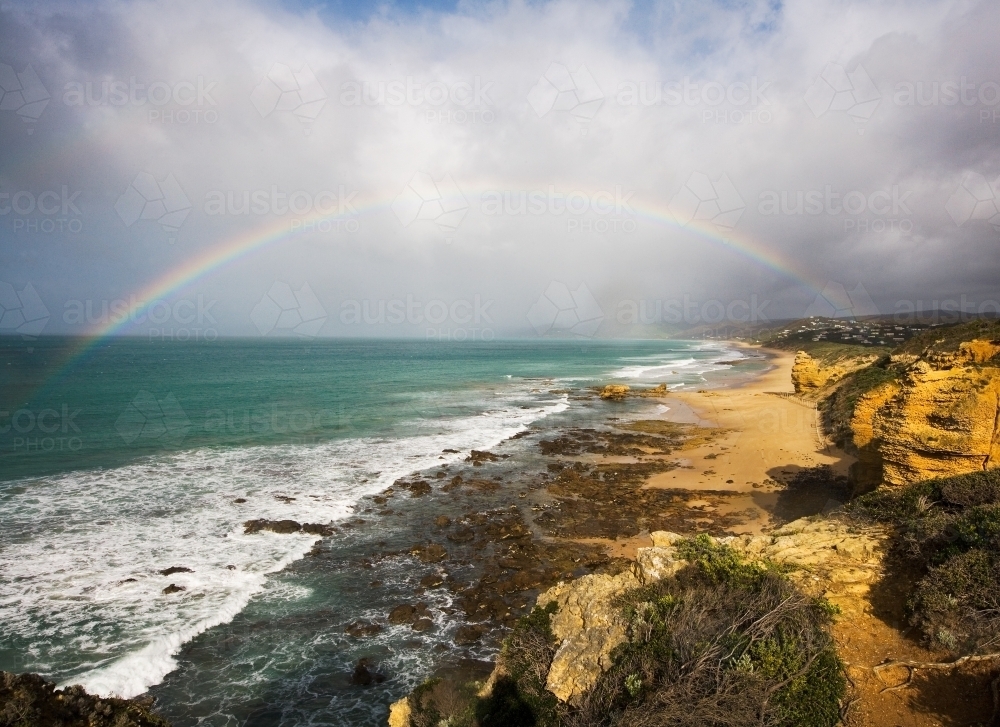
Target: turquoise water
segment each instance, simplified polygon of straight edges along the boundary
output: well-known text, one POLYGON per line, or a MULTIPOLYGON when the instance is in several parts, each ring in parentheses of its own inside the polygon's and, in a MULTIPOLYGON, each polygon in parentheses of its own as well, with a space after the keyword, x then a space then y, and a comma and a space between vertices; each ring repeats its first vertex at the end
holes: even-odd
MULTIPOLYGON (((533 437, 508 441, 526 429, 539 433, 608 416, 599 403, 573 392, 610 382, 698 387, 733 376, 736 369, 718 363, 740 355, 713 342, 575 342, 277 341, 155 342, 123 338, 102 344, 68 368, 63 364, 76 342, 52 338, 29 342, 0 338, 0 512, 0 669, 36 672, 104 694, 131 696, 150 691, 175 725, 382 724, 389 704, 430 674, 458 624, 444 595, 435 603, 435 629, 426 635, 391 628, 361 645, 343 634, 344 625, 361 617, 376 620, 413 591, 413 560, 407 556, 380 559, 375 590, 370 565, 358 565, 376 549, 406 551, 447 498, 434 495, 390 516, 366 515, 363 526, 341 528, 323 544, 323 557, 306 557, 318 539, 308 535, 244 535, 241 523, 257 517, 349 525, 374 495, 402 476, 464 459, 469 450, 501 447, 516 460, 533 452, 533 437), (376 659, 389 680, 360 692, 344 676, 360 656, 376 659), (168 596, 161 591, 170 583, 186 589, 168 596), (178 566, 190 570, 165 576, 159 571, 178 566)), ((488 659, 489 652, 471 646, 462 658, 488 659)))

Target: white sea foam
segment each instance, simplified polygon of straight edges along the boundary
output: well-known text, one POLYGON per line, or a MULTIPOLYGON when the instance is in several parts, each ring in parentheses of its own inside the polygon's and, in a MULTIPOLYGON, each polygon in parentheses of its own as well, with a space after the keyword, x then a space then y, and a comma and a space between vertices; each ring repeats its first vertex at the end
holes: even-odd
POLYGON ((63 684, 81 684, 94 694, 130 697, 142 693, 177 667, 175 658, 184 644, 209 628, 231 621, 266 585, 268 577, 308 553, 317 538, 305 535, 243 534, 242 522, 255 517, 325 523, 346 518, 359 498, 380 491, 405 474, 462 458, 469 449, 489 449, 542 417, 568 409, 568 398, 537 400, 526 410, 513 403, 525 403, 525 392, 492 397, 490 410, 475 415, 430 420, 412 436, 339 440, 318 444, 199 450, 169 454, 114 469, 73 473, 21 481, 24 492, 7 499, 4 529, 7 541, 0 551, 0 621, 34 659, 32 670, 67 674, 63 684), (159 571, 176 566, 192 570, 164 576, 159 571), (162 590, 172 583, 186 590, 165 595, 162 590), (443 449, 456 449, 461 453, 441 455, 443 449))

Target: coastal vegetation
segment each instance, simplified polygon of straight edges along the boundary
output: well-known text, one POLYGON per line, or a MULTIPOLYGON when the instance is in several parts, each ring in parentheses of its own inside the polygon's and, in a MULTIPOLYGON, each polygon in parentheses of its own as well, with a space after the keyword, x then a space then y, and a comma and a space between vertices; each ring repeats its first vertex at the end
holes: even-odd
POLYGON ((806 596, 787 576, 788 568, 765 560, 749 561, 733 549, 704 535, 675 543, 676 552, 687 562, 674 577, 661 579, 621 593, 614 602, 627 637, 611 653, 611 664, 580 699, 561 703, 546 687, 546 679, 558 645, 550 624, 555 601, 523 618, 505 640, 491 683, 473 700, 446 716, 438 705, 421 698, 435 686, 430 684, 410 697, 412 725, 437 724, 445 717, 449 725, 507 726, 632 727, 658 724, 731 726, 754 725, 835 725, 838 721, 846 683, 828 628, 836 608, 824 600, 806 596))

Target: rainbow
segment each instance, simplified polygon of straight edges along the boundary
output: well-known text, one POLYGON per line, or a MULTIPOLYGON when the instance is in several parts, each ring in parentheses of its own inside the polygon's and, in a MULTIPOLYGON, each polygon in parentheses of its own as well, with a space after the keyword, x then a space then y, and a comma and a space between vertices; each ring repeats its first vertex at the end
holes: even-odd
MULTIPOLYGON (((318 223, 337 220, 338 214, 316 214, 301 218, 303 224, 291 230, 287 219, 281 217, 237 234, 172 268, 156 279, 131 293, 130 299, 148 302, 175 295, 194 283, 257 251, 315 230, 318 223)), ((746 235, 733 232, 722 234, 710 222, 697 220, 681 226, 666 207, 637 203, 629 203, 636 215, 658 225, 696 236, 719 248, 730 251, 778 275, 805 287, 813 294, 819 293, 823 285, 789 259, 746 235)), ((118 334, 128 326, 129 319, 126 315, 120 320, 109 321, 90 330, 71 346, 54 372, 39 389, 44 388, 69 372, 104 341, 118 334)), ((392 200, 356 205, 359 216, 379 210, 388 210, 392 200)))

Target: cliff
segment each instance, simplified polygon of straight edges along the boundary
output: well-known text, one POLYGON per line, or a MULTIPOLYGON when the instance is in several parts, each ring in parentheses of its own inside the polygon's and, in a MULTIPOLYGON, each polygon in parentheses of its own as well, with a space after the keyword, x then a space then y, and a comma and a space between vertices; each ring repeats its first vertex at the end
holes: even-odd
POLYGON ((886 365, 883 380, 855 396, 849 421, 850 447, 859 459, 852 472, 855 492, 869 491, 882 484, 896 487, 936 477, 943 477, 990 469, 1000 465, 1000 341, 976 340, 963 342, 953 351, 926 350, 920 355, 904 353, 894 355, 886 365))

